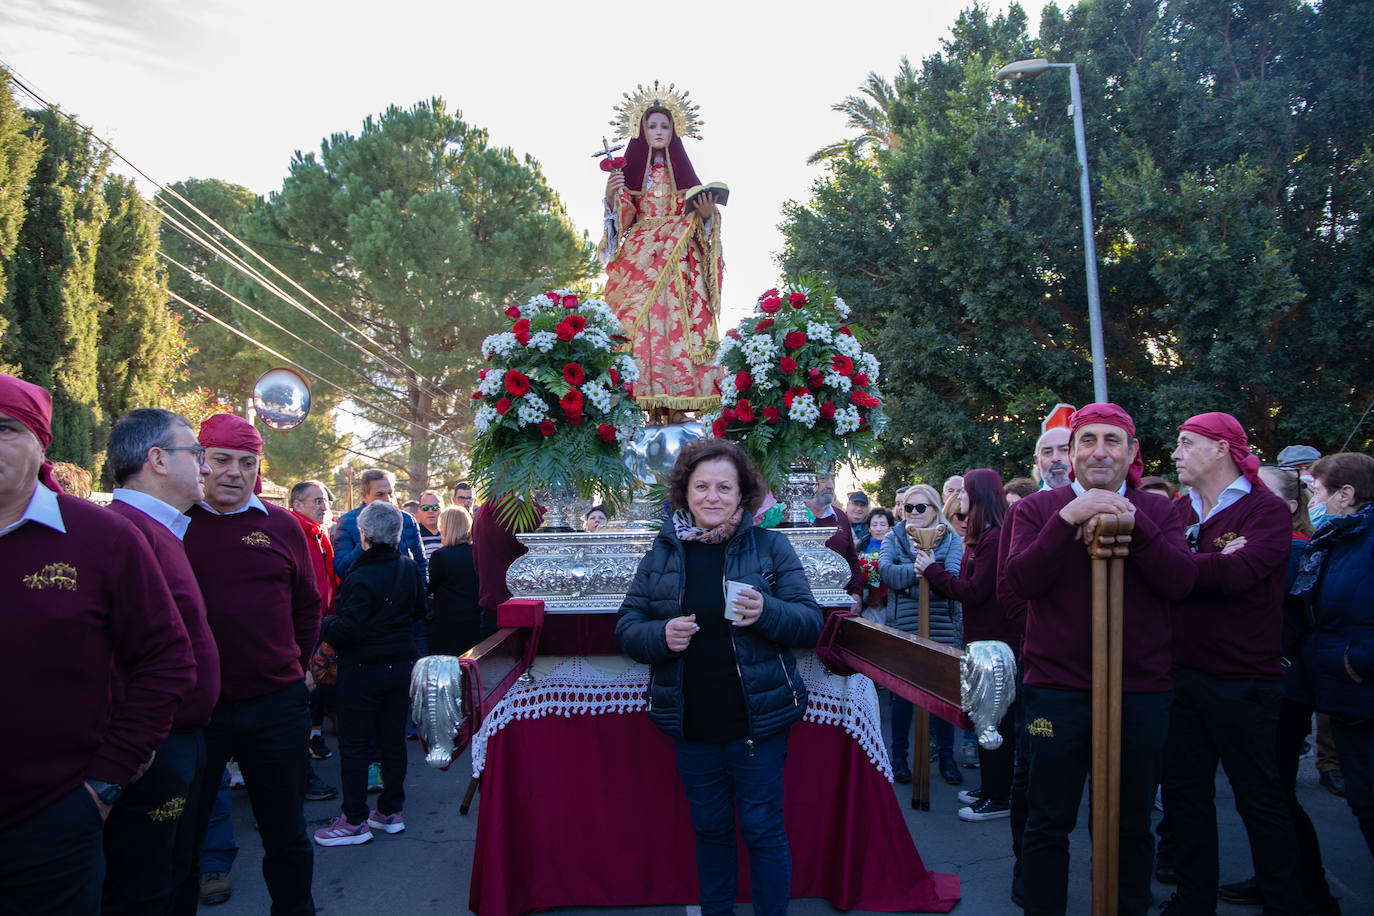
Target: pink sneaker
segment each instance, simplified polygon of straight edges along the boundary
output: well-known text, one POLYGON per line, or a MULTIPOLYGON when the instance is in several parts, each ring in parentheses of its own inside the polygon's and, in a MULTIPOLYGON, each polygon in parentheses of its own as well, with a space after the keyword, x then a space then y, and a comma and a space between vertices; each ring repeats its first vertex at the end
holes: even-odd
POLYGON ((355 825, 349 823, 346 816, 341 814, 332 820, 329 827, 315 831, 314 838, 317 843, 322 846, 333 846, 356 845, 368 842, 372 839, 372 833, 367 822, 355 825))
POLYGON ((398 812, 388 815, 383 815, 376 810, 372 810, 367 820, 367 825, 375 829, 380 830, 388 834, 395 834, 403 831, 405 827, 402 813, 398 812))

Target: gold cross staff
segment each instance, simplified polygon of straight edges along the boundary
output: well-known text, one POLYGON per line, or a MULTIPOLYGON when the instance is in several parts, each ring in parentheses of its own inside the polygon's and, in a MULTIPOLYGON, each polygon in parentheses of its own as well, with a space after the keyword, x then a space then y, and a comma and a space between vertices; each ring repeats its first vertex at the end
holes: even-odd
POLYGON ((591 154, 591 158, 602 157, 608 160, 611 159, 613 153, 623 148, 623 143, 615 146, 610 146, 606 137, 602 136, 603 148, 600 150, 591 154))

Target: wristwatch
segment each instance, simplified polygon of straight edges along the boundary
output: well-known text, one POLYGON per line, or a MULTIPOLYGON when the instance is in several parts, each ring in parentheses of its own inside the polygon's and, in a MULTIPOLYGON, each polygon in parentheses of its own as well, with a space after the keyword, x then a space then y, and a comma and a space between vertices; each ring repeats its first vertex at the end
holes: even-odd
POLYGON ((120 785, 87 778, 86 783, 95 793, 102 803, 108 806, 112 806, 119 801, 124 790, 120 785))

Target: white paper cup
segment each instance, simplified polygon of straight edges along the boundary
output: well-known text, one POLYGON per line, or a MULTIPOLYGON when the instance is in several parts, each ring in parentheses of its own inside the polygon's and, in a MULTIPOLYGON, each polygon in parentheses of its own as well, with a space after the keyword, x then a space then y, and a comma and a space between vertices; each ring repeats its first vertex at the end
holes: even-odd
POLYGON ((725 608, 724 615, 725 619, 737 622, 744 619, 740 603, 742 590, 747 589, 754 590, 754 587, 746 583, 733 580, 725 580, 725 608))

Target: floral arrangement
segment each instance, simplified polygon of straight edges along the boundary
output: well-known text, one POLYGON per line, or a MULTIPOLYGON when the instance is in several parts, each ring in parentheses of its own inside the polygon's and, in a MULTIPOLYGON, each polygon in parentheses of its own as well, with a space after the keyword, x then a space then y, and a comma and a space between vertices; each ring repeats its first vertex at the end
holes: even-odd
POLYGON ((534 494, 544 489, 574 488, 584 499, 599 491, 611 508, 628 493, 632 478, 621 457, 622 444, 635 438, 644 418, 632 395, 640 371, 630 354, 619 351, 625 342, 616 316, 601 299, 582 300, 568 289, 532 296, 522 307, 513 305, 504 312, 512 323, 510 330, 487 337, 480 348, 491 367, 482 369, 472 399, 478 405, 474 418, 476 437, 472 451, 473 468, 485 499, 534 494))
POLYGON ((878 387, 879 361, 864 349, 845 321, 850 313, 845 302, 817 280, 808 279, 765 291, 758 299, 754 313, 722 337, 715 361, 727 371, 721 386, 722 410, 704 418, 716 437, 735 440, 753 457, 771 485, 778 485, 790 464, 800 463, 818 469, 828 469, 841 461, 853 461, 870 455, 887 420, 878 387))
POLYGON ((875 554, 862 554, 859 559, 861 570, 864 577, 866 586, 870 588, 877 588, 882 584, 879 573, 879 556, 875 554))

